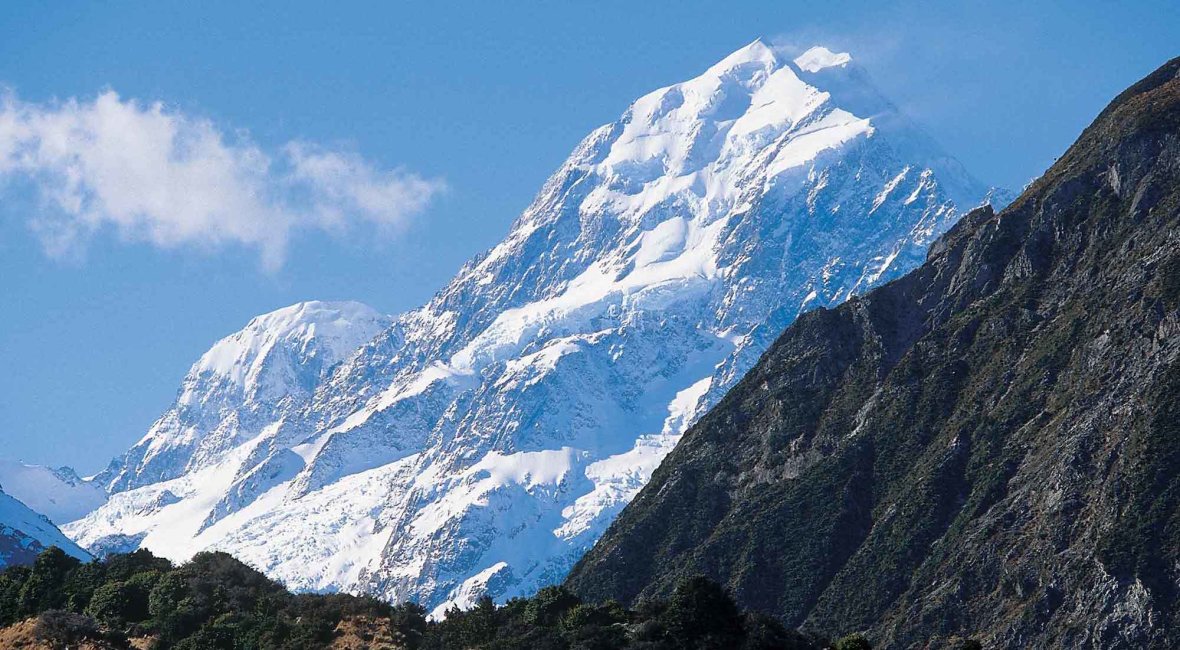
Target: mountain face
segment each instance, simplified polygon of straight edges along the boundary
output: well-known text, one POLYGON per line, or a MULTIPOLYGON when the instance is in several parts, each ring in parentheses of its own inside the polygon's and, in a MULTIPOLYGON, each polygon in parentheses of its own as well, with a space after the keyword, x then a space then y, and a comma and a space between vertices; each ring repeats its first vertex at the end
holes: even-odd
POLYGON ((54 468, 31 465, 10 461, 0 460, 0 483, 8 494, 59 525, 78 519, 102 505, 106 500, 106 490, 98 482, 81 478, 73 469, 68 467, 54 468))
POLYGON ((0 489, 0 569, 11 565, 31 563, 40 552, 51 546, 57 546, 70 555, 83 560, 89 560, 90 556, 62 533, 46 517, 35 512, 27 506, 0 489))
POLYGON ((250 440, 305 402, 333 367, 390 324, 390 320, 369 307, 355 302, 305 302, 257 317, 241 331, 216 343, 187 373, 174 406, 157 421, 142 440, 95 479, 113 492, 172 479, 206 466, 250 440))
MULTIPOLYGON (((353 302, 305 302, 253 318, 244 329, 219 341, 188 370, 173 406, 160 417, 138 443, 97 476, 85 481, 113 494, 113 502, 90 512, 84 521, 103 526, 101 538, 78 536, 78 524, 63 527, 97 554, 135 549, 151 529, 157 533, 155 547, 167 547, 192 537, 195 531, 175 528, 196 521, 198 529, 214 514, 206 500, 218 498, 218 491, 227 487, 252 444, 306 404, 326 377, 361 346, 393 322, 366 305, 353 302), (184 503, 164 513, 167 506, 184 503)), ((176 555, 186 557, 201 548, 188 545, 176 555)))
MULTIPOLYGON (((368 591, 394 601, 414 599, 439 612, 450 604, 469 605, 483 592, 502 600, 560 580, 645 482, 685 429, 748 370, 782 329, 804 310, 839 303, 922 262, 928 244, 989 193, 874 91, 847 55, 816 48, 791 61, 756 41, 696 77, 637 99, 619 120, 593 131, 548 181, 502 243, 470 262, 425 306, 349 343, 370 339, 334 367, 325 360, 305 375, 300 354, 283 356, 282 374, 308 380, 273 384, 258 400, 227 377, 217 348, 191 372, 178 403, 105 478, 114 492, 109 503, 66 529, 91 549, 125 549, 140 545, 177 557, 208 547, 229 551, 296 589, 368 591)), ((232 367, 256 366, 253 351, 232 367)))
POLYGON ((820 309, 800 317, 721 403, 692 428, 591 552, 574 568, 567 583, 583 596, 628 601, 664 593, 681 576, 702 573, 724 582, 745 606, 776 614, 789 624, 819 629, 866 629, 880 647, 914 647, 941 635, 965 633, 982 639, 985 647, 1170 648, 1180 645, 1180 315, 1180 69, 1179 58, 1119 96, 1053 167, 1005 211, 975 210, 934 245, 925 264, 906 276, 833 309, 820 309))

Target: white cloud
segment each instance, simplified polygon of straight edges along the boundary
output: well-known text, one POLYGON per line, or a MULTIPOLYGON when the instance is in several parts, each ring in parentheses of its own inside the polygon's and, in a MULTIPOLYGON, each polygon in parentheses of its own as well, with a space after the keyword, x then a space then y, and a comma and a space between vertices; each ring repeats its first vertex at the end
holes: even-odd
POLYGON ((29 222, 52 256, 79 250, 96 231, 111 228, 122 238, 168 248, 190 245, 212 248, 235 244, 257 248, 267 269, 281 266, 289 239, 296 231, 317 230, 344 233, 364 224, 383 233, 394 232, 423 210, 444 185, 403 170, 379 170, 352 152, 331 150, 304 142, 292 142, 274 152, 265 151, 243 134, 226 134, 209 120, 190 116, 156 103, 147 106, 107 90, 92 101, 71 100, 50 105, 21 102, 12 92, 0 96, 0 180, 5 188, 28 183, 35 189, 41 207, 29 222))

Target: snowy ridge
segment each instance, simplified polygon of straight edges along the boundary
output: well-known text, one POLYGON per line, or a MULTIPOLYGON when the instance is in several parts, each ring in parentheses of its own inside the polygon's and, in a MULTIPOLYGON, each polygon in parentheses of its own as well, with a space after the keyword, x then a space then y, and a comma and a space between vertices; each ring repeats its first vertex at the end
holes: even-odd
MULTIPOLYGON (((644 483, 689 425, 719 399, 802 310, 833 305, 920 264, 929 243, 990 193, 873 90, 849 56, 815 48, 792 60, 757 40, 692 79, 638 98, 618 121, 594 130, 550 179, 500 244, 467 264, 425 307, 401 316, 327 373, 316 365, 315 382, 286 382, 266 395, 264 416, 243 427, 242 395, 207 388, 173 409, 203 427, 179 426, 166 416, 109 477, 115 492, 108 503, 65 530, 95 549, 143 545, 177 558, 208 547, 227 550, 297 589, 364 591, 393 600, 416 599, 440 614, 448 605, 468 605, 483 592, 502 600, 559 580, 644 483)), ((208 360, 217 375, 248 379, 251 372, 219 352, 208 360)))
POLYGON ((324 377, 339 363, 392 322, 389 318, 358 302, 310 302, 293 305, 252 319, 244 329, 215 343, 188 371, 173 407, 165 413, 127 454, 94 479, 112 491, 118 491, 180 476, 187 470, 215 463, 311 396, 324 377))
POLYGON ((54 468, 25 464, 13 461, 0 460, 0 483, 8 494, 59 525, 79 518, 99 507, 106 501, 106 491, 98 482, 81 478, 70 467, 54 468))
POLYGON ((15 564, 29 564, 39 552, 51 546, 57 546, 67 553, 82 560, 89 560, 90 556, 60 531, 45 517, 35 512, 23 503, 9 495, 0 488, 0 568, 15 564))

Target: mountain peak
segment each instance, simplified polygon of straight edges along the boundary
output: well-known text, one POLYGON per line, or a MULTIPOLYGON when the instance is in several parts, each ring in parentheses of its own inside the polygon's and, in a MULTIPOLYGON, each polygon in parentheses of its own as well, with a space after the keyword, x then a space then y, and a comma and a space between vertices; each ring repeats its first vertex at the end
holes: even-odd
POLYGON ((253 318, 246 329, 263 329, 280 336, 286 335, 299 328, 309 325, 335 323, 342 320, 363 319, 379 319, 383 317, 380 313, 363 303, 352 301, 324 301, 313 300, 293 304, 253 318))
POLYGON ((253 318, 244 329, 221 340, 205 354, 193 369, 196 374, 208 372, 232 379, 240 384, 249 366, 257 361, 279 341, 295 342, 298 347, 306 347, 315 339, 331 358, 332 364, 366 341, 358 339, 373 336, 388 323, 388 319, 372 308, 359 302, 347 301, 333 302, 309 301, 294 304, 253 318))
POLYGON ((753 63, 767 65, 774 67, 781 63, 772 47, 759 38, 728 55, 709 69, 710 73, 722 72, 746 64, 753 63))
POLYGON ((852 61, 851 55, 845 52, 833 52, 826 47, 816 45, 794 59, 794 63, 803 71, 813 73, 828 68, 845 66, 852 61))
POLYGON ((361 303, 349 301, 334 302, 310 301, 292 305, 252 318, 243 329, 219 340, 189 369, 173 407, 158 420, 136 446, 95 479, 115 491, 129 488, 134 477, 169 478, 179 475, 191 464, 215 462, 222 454, 258 434, 258 429, 271 421, 274 410, 299 403, 308 398, 333 369, 392 323, 392 319, 361 303))
MULTIPOLYGON (((772 47, 758 39, 721 60, 697 77, 655 91, 637 100, 617 126, 620 131, 599 163, 601 173, 627 180, 621 194, 636 198, 641 207, 686 182, 696 186, 695 194, 711 205, 729 205, 734 198, 725 189, 735 187, 731 180, 716 182, 718 174, 735 174, 755 157, 753 152, 782 153, 781 164, 770 165, 778 171, 798 167, 826 150, 872 133, 875 127, 867 118, 874 113, 859 114, 834 102, 832 93, 801 78, 798 70, 779 58, 772 47), (823 135, 800 139, 795 146, 766 148, 781 137, 804 133, 811 123, 823 135)), ((838 55, 822 56, 813 51, 811 67, 840 59, 838 55)))

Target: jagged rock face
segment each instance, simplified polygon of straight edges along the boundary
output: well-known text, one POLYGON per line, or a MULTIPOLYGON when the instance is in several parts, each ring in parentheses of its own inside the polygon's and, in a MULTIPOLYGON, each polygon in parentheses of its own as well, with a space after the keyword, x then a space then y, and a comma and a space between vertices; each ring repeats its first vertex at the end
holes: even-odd
MULTIPOLYGON (((270 411, 244 434, 218 435, 213 453, 196 453, 210 436, 150 435, 139 448, 184 450, 174 461, 145 463, 135 450, 114 484, 127 490, 68 530, 93 549, 141 545, 175 556, 206 548, 226 550, 298 589, 367 591, 392 600, 415 599, 439 612, 450 604, 468 605, 484 591, 502 600, 560 580, 640 487, 687 427, 738 379, 800 310, 840 302, 921 262, 927 245, 988 193, 875 92, 847 57, 818 48, 790 61, 758 41, 719 62, 699 77, 641 97, 618 121, 591 132, 544 187, 501 244, 469 263, 427 306, 404 315, 333 370, 297 406, 270 411)), ((233 408, 212 413, 202 432, 223 429, 233 408)))
POLYGON ((1180 58, 1120 95, 1059 161, 1004 212, 979 209, 935 244, 926 263, 905 277, 832 309, 808 313, 787 330, 746 377, 690 431, 592 551, 574 569, 567 583, 585 596, 631 600, 666 592, 678 577, 703 572, 729 585, 744 605, 823 632, 866 628, 880 647, 916 647, 933 638, 962 632, 982 639, 986 647, 1178 647, 1180 623, 1180 195, 1180 58))
POLYGON ((57 546, 67 553, 82 560, 89 560, 90 556, 62 533, 44 516, 33 511, 20 501, 0 490, 0 569, 12 565, 31 563, 40 552, 51 546, 57 546))

